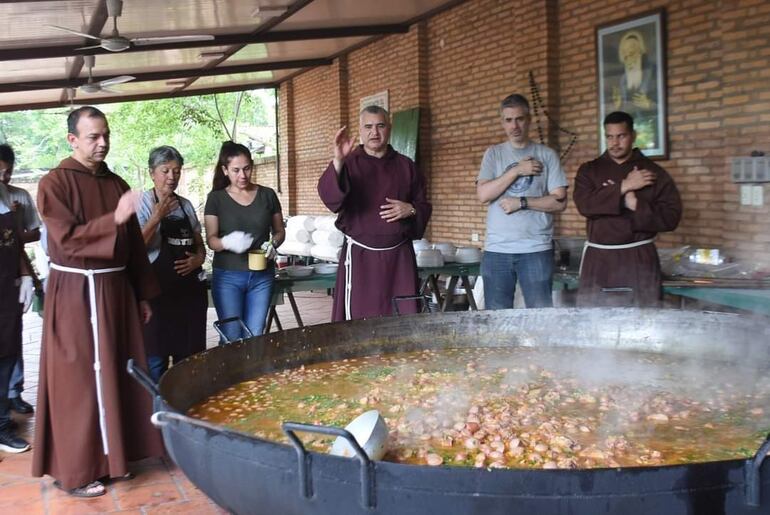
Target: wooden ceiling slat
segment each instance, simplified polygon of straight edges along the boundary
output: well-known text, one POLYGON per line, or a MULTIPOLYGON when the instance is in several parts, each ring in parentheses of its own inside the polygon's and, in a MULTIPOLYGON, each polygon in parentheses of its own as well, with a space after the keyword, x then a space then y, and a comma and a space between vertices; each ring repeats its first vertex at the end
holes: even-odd
MULTIPOLYGON (((166 80, 183 78, 213 76, 279 70, 331 65, 333 60, 326 58, 310 59, 272 62, 241 65, 220 66, 216 68, 206 69, 199 68, 159 71, 133 74, 136 82, 166 80)), ((0 84, 0 93, 59 88, 75 88, 87 83, 87 79, 78 77, 69 79, 36 81, 21 83, 12 83, 0 84)), ((97 82, 111 78, 112 74, 105 76, 94 76, 92 81, 97 82)))
MULTIPOLYGON (((307 29, 258 33, 236 34, 215 36, 213 40, 170 43, 139 47, 134 46, 120 53, 144 52, 160 50, 217 46, 244 45, 250 44, 335 38, 395 34, 408 32, 410 26, 403 24, 388 24, 382 25, 353 26, 337 28, 307 29)), ((42 47, 0 49, 0 61, 78 56, 88 55, 115 54, 101 48, 86 50, 76 50, 84 45, 82 43, 75 45, 61 45, 42 47)))
MULTIPOLYGON (((249 85, 226 86, 202 89, 196 89, 184 91, 115 96, 117 97, 90 98, 86 104, 76 100, 77 104, 89 105, 95 105, 124 102, 153 100, 183 97, 232 92, 257 89, 271 89, 277 87, 279 84, 272 82, 249 85)), ((0 105, 0 112, 7 112, 16 111, 22 109, 45 109, 50 108, 63 107, 62 102, 44 102, 31 105, 0 105)))

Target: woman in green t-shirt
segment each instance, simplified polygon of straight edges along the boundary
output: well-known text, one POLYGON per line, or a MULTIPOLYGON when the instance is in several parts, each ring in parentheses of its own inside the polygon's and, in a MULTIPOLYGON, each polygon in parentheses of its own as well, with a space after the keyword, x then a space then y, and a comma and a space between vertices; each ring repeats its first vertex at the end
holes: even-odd
MULTIPOLYGON (((207 244, 215 253, 213 261, 212 296, 219 320, 234 317, 241 318, 254 336, 262 334, 270 303, 275 272, 273 262, 269 261, 266 270, 254 271, 248 269, 248 250, 258 249, 272 238, 274 248, 278 247, 285 237, 280 201, 272 188, 252 183, 251 178, 253 162, 249 149, 243 145, 228 141, 223 143, 214 174, 213 187, 207 198, 204 213, 207 244)), ((239 325, 230 323, 222 326, 223 333, 230 342, 245 336, 239 325)))

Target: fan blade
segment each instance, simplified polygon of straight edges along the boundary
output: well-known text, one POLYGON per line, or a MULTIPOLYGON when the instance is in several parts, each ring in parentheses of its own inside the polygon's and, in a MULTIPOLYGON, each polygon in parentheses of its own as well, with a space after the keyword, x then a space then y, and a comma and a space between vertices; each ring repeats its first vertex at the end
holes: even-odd
POLYGON ((209 41, 215 39, 213 35, 184 35, 182 36, 164 36, 158 37, 136 38, 131 39, 131 43, 137 46, 143 46, 159 44, 196 41, 209 41))
POLYGON ((74 49, 77 50, 88 50, 93 49, 102 48, 101 45, 95 45, 91 46, 81 47, 74 49))
POLYGON ((119 76, 101 81, 99 83, 101 87, 116 85, 124 83, 135 80, 135 77, 126 75, 122 75, 124 76, 119 76))
POLYGON ((98 36, 94 36, 89 34, 77 31, 67 28, 54 25, 44 25, 47 27, 56 29, 62 31, 81 36, 87 38, 97 40, 101 40, 102 38, 98 36))

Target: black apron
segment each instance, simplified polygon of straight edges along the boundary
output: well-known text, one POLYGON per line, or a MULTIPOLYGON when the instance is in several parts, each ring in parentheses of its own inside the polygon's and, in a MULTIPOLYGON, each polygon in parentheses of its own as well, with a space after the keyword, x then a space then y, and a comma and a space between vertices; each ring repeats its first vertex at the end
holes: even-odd
POLYGON ((13 211, 0 215, 0 358, 18 355, 21 350, 21 325, 22 305, 18 302, 19 292, 18 280, 22 246, 13 211))
POLYGON ((199 280, 200 268, 183 277, 174 270, 174 261, 187 258, 186 252, 195 252, 194 232, 186 213, 181 217, 164 217, 160 225, 161 245, 158 257, 152 264, 161 288, 161 294, 150 302, 153 313, 151 320, 145 327, 145 349, 148 356, 175 356, 181 358, 205 350, 205 331, 208 300, 205 283, 199 280))

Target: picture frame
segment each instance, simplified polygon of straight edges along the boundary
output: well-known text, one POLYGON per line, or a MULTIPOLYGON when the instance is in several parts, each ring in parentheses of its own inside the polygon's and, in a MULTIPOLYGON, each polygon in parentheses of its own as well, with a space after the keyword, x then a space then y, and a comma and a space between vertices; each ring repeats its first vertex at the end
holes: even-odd
POLYGON ((387 89, 377 93, 360 99, 360 105, 359 110, 363 110, 366 106, 375 105, 381 107, 389 112, 389 94, 387 89))
POLYGON ((654 159, 668 159, 668 130, 667 119, 665 10, 661 8, 596 27, 597 77, 600 151, 604 152, 606 148, 603 121, 606 115, 614 111, 625 111, 633 117, 636 134, 635 145, 648 157, 654 159))

